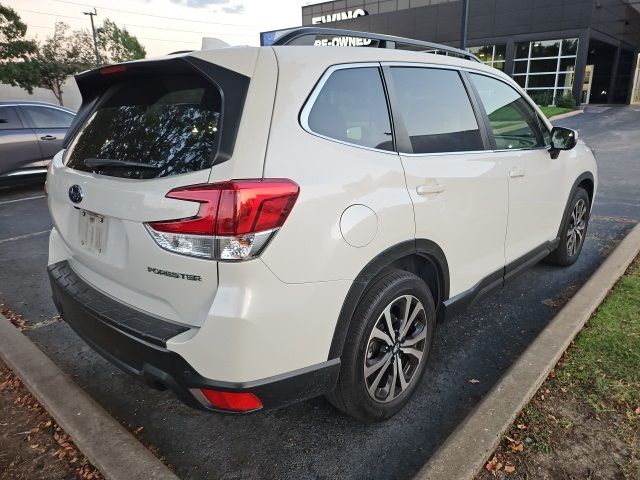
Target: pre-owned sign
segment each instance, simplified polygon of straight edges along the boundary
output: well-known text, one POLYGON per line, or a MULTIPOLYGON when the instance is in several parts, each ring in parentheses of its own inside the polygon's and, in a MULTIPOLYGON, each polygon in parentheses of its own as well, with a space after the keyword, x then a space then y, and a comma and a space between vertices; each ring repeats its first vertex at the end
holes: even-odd
POLYGON ((356 9, 352 10, 334 13, 315 17, 312 17, 312 24, 317 24, 333 22, 355 18, 360 16, 364 16, 368 15, 368 12, 362 9, 356 9))
POLYGON ((317 39, 314 42, 314 46, 368 46, 372 44, 372 40, 371 39, 356 37, 344 36, 336 37, 317 39))

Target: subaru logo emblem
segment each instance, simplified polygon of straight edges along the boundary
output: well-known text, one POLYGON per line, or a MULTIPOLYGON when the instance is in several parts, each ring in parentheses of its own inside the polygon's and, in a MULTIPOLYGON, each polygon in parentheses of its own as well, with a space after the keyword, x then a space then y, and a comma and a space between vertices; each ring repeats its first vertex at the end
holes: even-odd
POLYGON ((69 189, 68 194, 71 201, 76 204, 81 202, 83 198, 83 194, 82 190, 80 186, 76 184, 77 185, 72 185, 69 189))

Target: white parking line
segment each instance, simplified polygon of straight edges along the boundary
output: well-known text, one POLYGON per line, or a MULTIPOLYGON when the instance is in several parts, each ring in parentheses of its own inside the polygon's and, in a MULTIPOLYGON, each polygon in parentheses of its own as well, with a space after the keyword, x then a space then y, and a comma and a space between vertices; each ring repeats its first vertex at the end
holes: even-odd
POLYGON ((43 198, 47 196, 45 195, 41 195, 39 196, 27 197, 18 199, 2 201, 0 201, 0 205, 17 202, 29 200, 43 198))
POLYGON ((41 235, 50 233, 50 230, 45 230, 47 231, 42 231, 24 235, 22 235, 10 238, 4 239, 0 239, 0 244, 13 241, 18 240, 24 239, 41 235))

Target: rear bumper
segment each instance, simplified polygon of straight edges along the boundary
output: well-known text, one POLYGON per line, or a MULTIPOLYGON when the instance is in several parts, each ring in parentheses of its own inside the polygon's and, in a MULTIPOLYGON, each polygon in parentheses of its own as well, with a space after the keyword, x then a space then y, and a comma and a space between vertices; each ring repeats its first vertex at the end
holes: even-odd
POLYGON ((338 359, 264 379, 246 382, 223 382, 203 377, 180 355, 167 349, 166 340, 185 331, 188 327, 150 316, 124 305, 94 289, 75 274, 66 260, 48 266, 54 301, 62 317, 86 343, 102 356, 123 370, 158 388, 168 388, 187 405, 197 409, 218 411, 209 404, 198 391, 199 387, 236 392, 251 392, 261 400, 264 408, 276 408, 324 394, 335 387, 340 366, 338 359))

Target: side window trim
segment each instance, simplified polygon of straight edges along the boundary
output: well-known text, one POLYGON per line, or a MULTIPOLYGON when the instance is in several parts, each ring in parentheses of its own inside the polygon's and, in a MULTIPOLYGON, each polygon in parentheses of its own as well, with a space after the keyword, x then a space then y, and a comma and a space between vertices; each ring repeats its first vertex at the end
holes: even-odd
POLYGON ((469 76, 468 72, 464 70, 458 70, 466 90, 474 112, 480 131, 485 150, 495 150, 495 140, 490 125, 488 116, 481 101, 478 93, 469 76))
POLYGON ((538 147, 525 148, 503 149, 498 149, 495 141, 495 137, 492 130, 488 115, 477 90, 471 81, 469 75, 475 74, 484 76, 500 82, 504 84, 516 92, 533 110, 536 116, 538 126, 541 134, 548 130, 545 123, 541 120, 538 110, 528 97, 523 95, 519 90, 498 76, 492 75, 487 72, 472 69, 464 68, 464 76, 467 77, 477 102, 481 110, 484 121, 484 126, 488 133, 492 147, 492 151, 496 152, 515 151, 523 151, 548 150, 549 145, 538 147))
POLYGON ((381 62, 384 79, 388 87, 389 103, 392 121, 396 128, 395 132, 397 152, 402 155, 421 156, 431 156, 454 155, 477 153, 483 153, 494 150, 494 145, 485 111, 478 99, 475 89, 471 90, 473 86, 467 77, 466 71, 458 67, 436 64, 427 64, 411 62, 388 62, 381 62), (390 71, 392 67, 405 67, 456 71, 459 76, 464 87, 478 126, 484 148, 483 150, 418 153, 414 153, 409 134, 397 98, 397 91, 390 71))
POLYGON ((381 66, 384 82, 387 88, 387 95, 390 114, 395 141, 394 144, 396 152, 401 154, 406 153, 413 154, 413 149, 408 131, 402 115, 397 96, 395 83, 390 71, 391 67, 390 64, 382 64, 381 66))
POLYGON ((307 133, 330 141, 362 149, 393 155, 398 155, 393 120, 388 92, 388 88, 379 62, 361 62, 359 63, 339 64, 330 66, 322 75, 311 91, 300 112, 299 117, 299 124, 307 133), (340 70, 351 69, 354 68, 376 68, 379 72, 389 116, 389 121, 391 125, 392 135, 393 150, 385 150, 366 146, 344 141, 321 134, 312 130, 309 125, 309 116, 314 105, 325 84, 333 73, 340 70))
POLYGON ((543 139, 545 144, 545 147, 550 148, 551 146, 550 142, 551 134, 551 133, 543 119, 540 114, 536 110, 536 118, 543 135, 543 139), (545 137, 549 139, 549 142, 545 141, 545 137), (545 135, 546 132, 546 137, 545 135))

